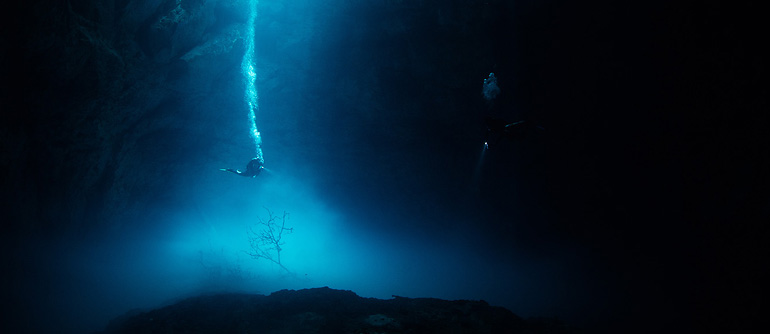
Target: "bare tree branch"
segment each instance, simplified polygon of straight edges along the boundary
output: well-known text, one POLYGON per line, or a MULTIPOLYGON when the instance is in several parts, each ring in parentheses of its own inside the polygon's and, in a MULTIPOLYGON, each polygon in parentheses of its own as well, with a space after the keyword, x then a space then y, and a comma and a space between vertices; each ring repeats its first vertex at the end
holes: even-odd
POLYGON ((246 253, 255 259, 265 259, 277 265, 291 275, 293 273, 281 263, 281 251, 283 250, 281 246, 286 243, 282 240, 284 232, 289 233, 293 233, 293 228, 287 228, 285 223, 289 213, 284 212, 282 216, 274 216, 270 209, 265 208, 268 213, 268 218, 266 221, 259 217, 257 227, 262 227, 255 231, 254 226, 249 228, 248 237, 250 248, 246 253))

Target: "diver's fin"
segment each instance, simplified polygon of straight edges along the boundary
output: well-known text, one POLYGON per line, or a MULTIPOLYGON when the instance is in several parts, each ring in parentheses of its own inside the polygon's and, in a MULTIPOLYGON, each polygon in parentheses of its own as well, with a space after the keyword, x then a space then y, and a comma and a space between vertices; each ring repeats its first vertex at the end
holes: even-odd
POLYGON ((522 121, 518 121, 508 124, 505 125, 506 128, 518 125, 527 122, 524 120, 520 120, 522 121))

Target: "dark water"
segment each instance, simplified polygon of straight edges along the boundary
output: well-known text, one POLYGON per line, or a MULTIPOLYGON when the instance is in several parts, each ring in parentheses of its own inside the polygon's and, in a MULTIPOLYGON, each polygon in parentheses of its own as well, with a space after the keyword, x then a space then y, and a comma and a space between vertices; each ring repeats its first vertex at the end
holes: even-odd
MULTIPOLYGON (((33 182, 8 184, 5 203, 38 202, 33 214, 12 214, 18 221, 3 246, 12 266, 7 295, 19 327, 40 332, 81 332, 102 329, 108 320, 131 309, 157 307, 191 295, 224 291, 270 292, 324 286, 379 298, 398 296, 485 300, 522 316, 554 316, 594 331, 637 323, 633 329, 689 328, 690 320, 711 316, 709 290, 719 297, 748 295, 736 278, 726 289, 719 275, 738 266, 753 246, 724 253, 718 245, 744 239, 750 228, 729 235, 718 222, 749 217, 767 205, 747 182, 767 164, 750 150, 736 152, 723 138, 751 139, 752 121, 717 133, 714 127, 739 118, 720 112, 736 96, 754 96, 749 83, 735 87, 745 62, 724 60, 721 53, 742 48, 725 37, 743 30, 734 26, 713 29, 706 18, 723 16, 706 5, 695 12, 682 12, 678 5, 486 1, 259 1, 254 33, 257 103, 255 120, 261 136, 266 169, 254 179, 219 171, 220 167, 243 169, 255 153, 241 63, 247 44, 248 1, 228 5, 182 0, 190 15, 210 16, 205 33, 181 24, 174 29, 199 34, 197 39, 179 33, 164 41, 148 22, 124 43, 135 43, 142 57, 125 56, 124 71, 138 77, 119 91, 140 91, 142 100, 123 99, 100 112, 109 136, 64 131, 70 112, 113 92, 101 78, 92 90, 69 91, 29 79, 14 87, 39 87, 51 101, 33 103, 17 131, 3 131, 29 154, 19 165, 6 163, 18 154, 8 148, 4 165, 33 182), (287 215, 280 265, 250 257, 249 231, 269 215, 287 215), (485 152, 486 116, 541 126, 526 137, 504 138, 485 152), (87 183, 90 168, 102 168, 75 144, 102 147, 111 176, 87 183), (482 83, 494 71, 500 94, 485 100, 482 83), (157 75, 132 73, 133 60, 156 64, 157 75), (61 179, 43 171, 50 158, 67 166, 61 179), (720 192, 714 175, 728 176, 736 191, 720 192), (223 51, 199 58, 192 50, 209 44, 223 51), (81 197, 89 199, 81 212, 67 209, 81 197), (711 50, 702 39, 725 44, 711 50), (717 161, 713 149, 729 157, 717 161)), ((40 57, 28 61, 44 81, 62 77, 109 78, 110 67, 85 66, 82 74, 66 74, 78 58, 40 57)), ((86 18, 119 28, 110 18, 91 14, 89 2, 72 1, 71 9, 86 18)), ((132 1, 117 1, 114 8, 141 8, 132 1)), ((749 63, 756 60, 747 52, 734 56, 749 63)), ((41 39, 34 26, 19 31, 41 39)), ((169 2, 159 12, 172 14, 176 4, 169 2)), ((736 109, 751 110, 761 102, 747 102, 736 109)), ((132 12, 115 10, 115 17, 129 18, 132 12)))

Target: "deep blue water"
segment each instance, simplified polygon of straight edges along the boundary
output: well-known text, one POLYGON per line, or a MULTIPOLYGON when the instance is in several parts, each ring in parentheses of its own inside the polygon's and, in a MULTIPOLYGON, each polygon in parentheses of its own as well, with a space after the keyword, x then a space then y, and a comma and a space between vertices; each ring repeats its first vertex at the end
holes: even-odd
MULTIPOLYGON (((731 217, 750 195, 711 197, 710 174, 734 170, 715 166, 701 148, 718 146, 688 116, 702 114, 670 91, 699 81, 668 54, 671 43, 660 42, 670 31, 648 22, 649 7, 586 5, 505 1, 264 1, 259 1, 252 31, 246 27, 250 16, 249 1, 211 13, 215 19, 207 37, 236 30, 240 35, 221 58, 168 61, 170 87, 144 125, 118 132, 147 131, 146 135, 120 143, 133 159, 116 161, 116 184, 131 178, 124 189, 109 188, 91 196, 124 199, 120 205, 104 209, 106 223, 86 222, 60 228, 50 221, 52 235, 8 236, 3 246, 18 273, 11 275, 9 302, 16 306, 20 325, 42 332, 78 332, 102 329, 107 321, 132 309, 158 307, 192 295, 230 291, 261 293, 326 286, 380 299, 397 296, 484 300, 523 316, 555 317, 594 330, 645 317, 653 306, 661 323, 675 323, 686 306, 717 280, 703 276, 714 257, 732 258, 710 248, 709 239, 720 232, 707 223, 731 217), (281 265, 250 257, 249 233, 271 214, 287 217, 281 248, 281 265), (537 124, 529 135, 504 138, 485 151, 486 117, 537 124), (243 169, 261 151, 265 169, 254 179, 219 171, 220 168, 243 169), (495 73, 499 92, 483 88, 490 73, 495 73), (722 210, 714 208, 725 201, 732 207, 722 210)), ((139 35, 142 52, 161 58, 164 46, 141 42, 153 38, 139 35)), ((55 218, 58 203, 49 203, 40 210, 55 218)), ((40 188, 41 198, 53 198, 57 188, 40 188)), ((129 102, 114 112, 131 112, 136 104, 129 102)))

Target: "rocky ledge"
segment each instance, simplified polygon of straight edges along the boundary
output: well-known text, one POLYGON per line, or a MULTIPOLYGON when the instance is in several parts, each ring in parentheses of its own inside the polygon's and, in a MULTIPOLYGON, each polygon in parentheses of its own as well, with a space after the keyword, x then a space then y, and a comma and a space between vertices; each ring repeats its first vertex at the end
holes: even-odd
POLYGON ((102 334, 121 333, 303 333, 365 334, 386 333, 570 333, 577 332, 553 319, 522 319, 505 308, 492 306, 483 301, 451 301, 428 298, 408 298, 395 296, 388 300, 361 297, 350 291, 336 290, 326 287, 300 290, 282 290, 269 295, 241 294, 236 293, 193 297, 165 307, 146 312, 131 312, 112 321, 102 334))

